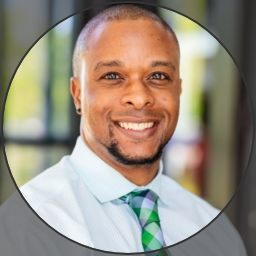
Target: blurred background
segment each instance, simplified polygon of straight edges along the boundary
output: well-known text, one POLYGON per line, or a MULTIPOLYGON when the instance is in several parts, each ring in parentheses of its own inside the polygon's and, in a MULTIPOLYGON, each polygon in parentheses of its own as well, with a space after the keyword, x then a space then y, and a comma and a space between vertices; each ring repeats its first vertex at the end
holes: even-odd
MULTIPOLYGON (((213 36, 196 23, 177 13, 153 5, 141 5, 162 17, 176 32, 181 47, 181 77, 183 81, 183 89, 179 122, 173 138, 165 148, 163 156, 165 174, 179 182, 182 186, 206 200, 219 209, 223 209, 232 197, 241 180, 249 158, 252 140, 252 114, 246 87, 236 66, 230 55, 213 36)), ((72 74, 71 61, 74 46, 77 36, 87 21, 107 6, 82 12, 63 21, 43 36, 30 50, 23 60, 14 77, 8 95, 4 115, 4 133, 6 154, 13 177, 19 187, 47 168, 58 162, 63 156, 71 153, 79 133, 79 117, 76 113, 69 90, 69 81, 72 74)), ((217 4, 209 0, 195 0, 190 8, 196 9, 196 15, 216 36, 229 30, 233 49, 236 53, 236 58, 242 58, 245 63, 250 52, 242 39, 248 33, 244 29, 247 25, 248 19, 245 14, 247 5, 237 0, 232 7, 233 14, 227 23, 222 23, 225 19, 225 13, 221 13, 217 4), (237 12, 242 7, 244 12, 237 12), (219 19, 215 19, 217 11, 219 19)), ((33 30, 40 29, 44 20, 39 16, 35 19, 33 12, 28 14, 31 18, 19 17, 19 9, 26 6, 17 6, 17 15, 8 12, 13 1, 0 1, 3 37, 0 46, 1 57, 4 61, 0 68, 0 82, 7 85, 13 72, 12 63, 21 61, 16 58, 27 51, 27 38, 20 36, 16 26, 17 22, 25 23, 33 21, 33 30)), ((256 210, 254 204, 244 196, 239 196, 226 213, 241 234, 249 252, 255 249, 255 245, 247 235, 250 231, 256 233, 256 210), (241 226, 240 220, 244 213, 240 208, 241 203, 252 210, 246 212, 247 226, 241 226)), ((47 13, 49 25, 59 22, 56 1, 49 1, 41 9, 41 13, 47 13)), ((7 189, 5 174, 0 173, 0 196, 3 202, 7 189)), ((69 15, 76 9, 76 1, 63 5, 69 15)), ((151 4, 164 4, 164 1, 156 1, 151 4)), ((5 91, 0 86, 0 94, 4 95, 5 91)), ((251 44, 251 51, 255 50, 251 44)), ((101 0, 99 4, 105 3, 101 0)))

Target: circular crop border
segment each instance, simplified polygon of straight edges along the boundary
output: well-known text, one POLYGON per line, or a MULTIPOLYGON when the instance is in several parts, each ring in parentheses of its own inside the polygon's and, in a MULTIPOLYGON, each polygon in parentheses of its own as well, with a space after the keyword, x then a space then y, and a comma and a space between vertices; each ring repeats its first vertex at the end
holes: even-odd
POLYGON ((19 193, 28 206, 41 221, 42 221, 50 228, 60 235, 68 240, 86 248, 94 250, 100 252, 104 253, 108 253, 120 255, 136 255, 150 253, 164 250, 175 246, 184 242, 193 237, 202 231, 206 228, 218 218, 228 206, 238 192, 243 182, 248 171, 248 168, 251 161, 252 155, 252 151, 254 143, 255 131, 255 123, 251 97, 248 91, 245 79, 237 63, 233 57, 228 50, 218 38, 206 28, 198 22, 191 18, 177 11, 165 6, 149 3, 138 1, 115 1, 104 4, 92 6, 79 11, 74 13, 70 15, 58 22, 43 33, 33 44, 27 51, 20 61, 13 74, 10 81, 5 95, 4 102, 1 119, 1 136, 5 161, 14 184, 19 193), (82 12, 84 12, 94 8, 107 6, 115 4, 138 4, 159 7, 176 13, 187 18, 195 23, 201 27, 217 40, 220 45, 224 48, 231 58, 235 64, 239 71, 247 91, 247 94, 249 99, 252 115, 252 126, 253 124, 252 140, 249 158, 242 178, 232 197, 226 205, 216 217, 210 222, 200 230, 189 237, 183 240, 172 245, 168 246, 163 249, 155 250, 148 252, 127 253, 106 251, 90 247, 83 244, 77 242, 67 237, 56 230, 47 223, 37 214, 26 200, 23 195, 20 191, 16 183, 11 171, 7 158, 4 141, 4 134, 3 130, 4 116, 5 106, 7 98, 12 82, 19 67, 26 56, 38 41, 46 34, 52 29, 59 24, 69 18, 82 12))

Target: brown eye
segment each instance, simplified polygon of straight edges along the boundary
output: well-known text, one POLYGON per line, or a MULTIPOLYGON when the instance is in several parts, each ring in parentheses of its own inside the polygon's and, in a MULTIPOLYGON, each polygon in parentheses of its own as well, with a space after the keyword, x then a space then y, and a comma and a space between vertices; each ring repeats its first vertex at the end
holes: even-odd
POLYGON ((102 78, 104 78, 110 80, 119 79, 120 77, 118 74, 114 73, 110 73, 106 75, 102 78))
POLYGON ((163 80, 168 78, 163 74, 161 73, 155 73, 150 77, 152 79, 163 80))

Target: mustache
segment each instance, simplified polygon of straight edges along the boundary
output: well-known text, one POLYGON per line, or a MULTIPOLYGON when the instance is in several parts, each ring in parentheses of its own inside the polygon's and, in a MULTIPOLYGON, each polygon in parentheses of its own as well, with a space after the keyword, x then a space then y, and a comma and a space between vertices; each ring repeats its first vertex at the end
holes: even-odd
POLYGON ((156 118, 160 118, 164 117, 163 113, 160 111, 154 111, 145 109, 143 110, 129 110, 117 112, 110 114, 110 116, 115 118, 116 117, 120 118, 121 117, 135 117, 139 118, 146 117, 156 118))

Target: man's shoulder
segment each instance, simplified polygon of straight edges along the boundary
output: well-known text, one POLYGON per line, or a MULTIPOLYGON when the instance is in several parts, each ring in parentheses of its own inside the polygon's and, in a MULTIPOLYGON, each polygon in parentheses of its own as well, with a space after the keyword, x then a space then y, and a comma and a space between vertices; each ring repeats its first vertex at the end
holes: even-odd
POLYGON ((24 185, 20 189, 20 191, 27 202, 30 206, 37 214, 44 221, 50 226, 62 234, 80 243, 92 246, 88 230, 86 221, 84 220, 80 202, 89 202, 86 204, 90 206, 90 200, 92 200, 92 196, 89 190, 69 160, 69 156, 64 156, 60 162, 46 170, 24 185))
POLYGON ((212 206, 212 205, 202 198, 196 195, 184 188, 179 184, 175 181, 169 177, 163 174, 161 178, 162 188, 164 191, 164 195, 165 193, 166 201, 170 203, 169 204, 174 206, 174 204, 177 208, 182 209, 182 208, 187 211, 191 211, 191 214, 194 213, 201 215, 200 217, 205 218, 207 222, 210 218, 211 220, 217 216, 220 212, 220 210, 212 206))
POLYGON ((21 193, 28 202, 34 209, 39 209, 40 205, 44 203, 48 200, 53 197, 60 196, 65 188, 78 178, 78 176, 74 169, 71 165, 69 161, 69 156, 64 156, 58 163, 49 168, 44 171, 22 186, 20 188, 21 193))

